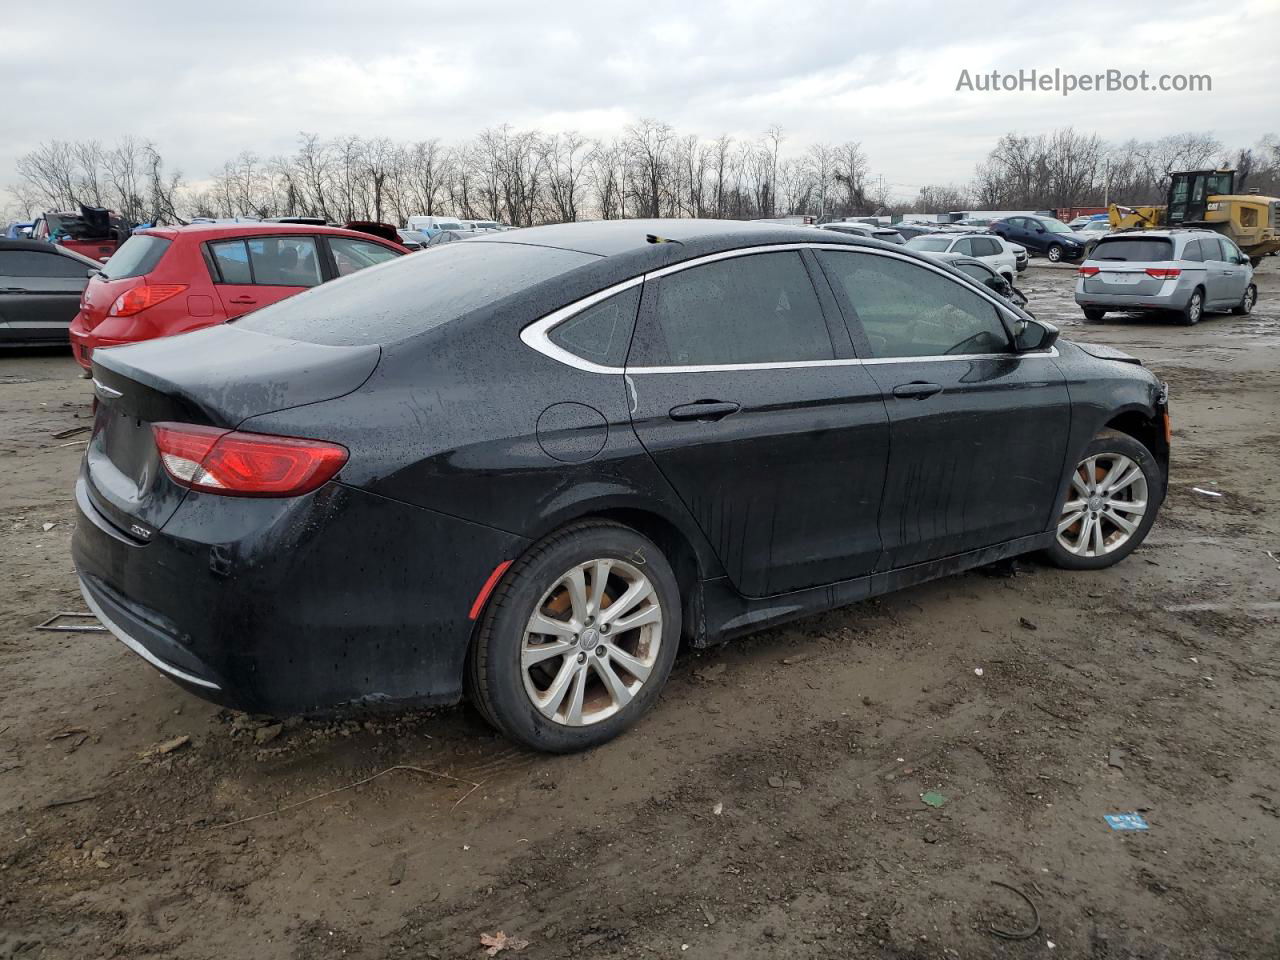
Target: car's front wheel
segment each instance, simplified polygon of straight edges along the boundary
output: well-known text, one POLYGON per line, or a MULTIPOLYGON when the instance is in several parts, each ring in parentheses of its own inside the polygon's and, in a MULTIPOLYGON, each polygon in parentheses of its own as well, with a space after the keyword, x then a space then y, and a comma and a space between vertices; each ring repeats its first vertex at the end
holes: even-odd
POLYGON ((629 527, 605 521, 586 521, 566 528, 540 541, 508 570, 488 603, 469 659, 468 688, 482 714, 505 735, 541 751, 570 752, 603 743, 629 727, 656 700, 671 670, 681 631, 680 591, 669 563, 654 543, 629 527))
POLYGON ((1064 253, 1062 245, 1054 243, 1049 246, 1046 253, 1047 258, 1050 262, 1057 263, 1063 259, 1064 253))
POLYGON ((1054 542, 1047 551, 1049 561, 1060 567, 1080 570, 1105 568, 1119 562, 1142 543, 1154 522, 1164 486, 1162 468, 1148 448, 1131 436, 1117 431, 1105 430, 1087 446, 1082 459, 1073 471, 1056 526, 1054 542))

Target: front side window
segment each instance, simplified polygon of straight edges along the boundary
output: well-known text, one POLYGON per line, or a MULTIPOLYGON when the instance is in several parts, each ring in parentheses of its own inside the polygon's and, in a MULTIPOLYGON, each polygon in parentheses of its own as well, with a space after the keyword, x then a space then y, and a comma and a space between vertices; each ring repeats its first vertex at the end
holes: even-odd
POLYGON ((0 250, 0 276, 36 278, 68 278, 87 279, 89 267, 80 262, 51 251, 47 252, 35 250, 0 250))
POLYGON ((994 304, 974 291, 936 271, 892 257, 819 250, 819 259, 832 281, 856 313, 875 358, 893 358, 1000 353, 1010 349, 1008 336, 994 304))
POLYGON ((330 249, 333 255, 338 276, 345 276, 372 265, 396 258, 397 252, 375 243, 343 237, 329 237, 330 249))
POLYGON ((620 367, 625 363, 642 289, 637 285, 598 303, 556 325, 548 334, 550 340, 558 346, 576 356, 601 366, 620 367))
POLYGON ((831 340, 815 290, 798 251, 741 256, 693 267, 662 278, 653 285, 656 301, 628 362, 632 366, 690 366, 826 360, 834 358, 831 340))
POLYGON ((1234 263, 1237 258, 1241 256, 1240 251, 1230 239, 1223 237, 1217 238, 1222 250, 1222 259, 1228 263, 1234 263))

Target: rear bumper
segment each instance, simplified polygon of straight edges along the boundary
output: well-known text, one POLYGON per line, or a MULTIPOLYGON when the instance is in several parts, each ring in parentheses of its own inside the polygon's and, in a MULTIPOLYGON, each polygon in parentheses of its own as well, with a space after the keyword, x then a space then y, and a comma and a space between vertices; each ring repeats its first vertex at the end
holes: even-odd
POLYGON ((92 356, 95 349, 123 345, 137 341, 129 339, 115 339, 98 336, 86 328, 82 318, 82 314, 77 314, 68 329, 68 334, 74 359, 86 370, 90 370, 92 366, 92 356))
POLYGON ((235 708, 277 714, 325 712, 345 707, 419 705, 453 702, 460 698, 464 663, 473 625, 467 614, 477 592, 497 563, 519 555, 527 540, 332 482, 306 497, 286 499, 235 498, 190 494, 164 527, 143 544, 114 526, 95 506, 83 475, 76 484, 78 519, 72 554, 87 604, 117 638, 154 667, 198 696, 235 708))
POLYGON ((1075 302, 1081 307, 1106 307, 1122 310, 1154 309, 1161 310, 1181 310, 1185 308, 1190 296, 1191 290, 1181 291, 1176 290, 1170 294, 1142 295, 1122 295, 1118 294, 1085 292, 1077 290, 1075 294, 1075 302))

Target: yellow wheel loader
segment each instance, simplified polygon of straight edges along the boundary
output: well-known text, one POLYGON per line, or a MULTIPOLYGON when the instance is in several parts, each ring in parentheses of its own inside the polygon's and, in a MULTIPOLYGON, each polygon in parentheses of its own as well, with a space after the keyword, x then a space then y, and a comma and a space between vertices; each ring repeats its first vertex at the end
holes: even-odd
POLYGON ((1280 250, 1280 198, 1252 194, 1234 194, 1235 170, 1210 170, 1171 173, 1167 204, 1130 207, 1112 203, 1109 207, 1108 214, 1111 230, 1167 228, 1184 226, 1212 229, 1230 238, 1257 265, 1262 257, 1280 250))

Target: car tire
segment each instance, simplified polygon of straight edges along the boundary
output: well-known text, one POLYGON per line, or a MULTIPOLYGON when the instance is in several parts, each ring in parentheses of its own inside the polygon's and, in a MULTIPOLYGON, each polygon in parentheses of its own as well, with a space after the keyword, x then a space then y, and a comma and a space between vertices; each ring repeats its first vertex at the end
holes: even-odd
POLYGON ((657 699, 674 663, 681 632, 680 590, 670 564, 652 541, 630 528, 610 521, 584 521, 568 526, 533 545, 502 577, 485 609, 468 658, 467 685, 469 695, 487 721, 511 739, 538 750, 557 753, 580 751, 613 739, 634 723, 657 699), (648 620, 638 627, 609 636, 613 619, 648 620), (638 597, 606 621, 611 603, 623 602, 633 590, 638 597), (595 578, 604 569, 602 602, 595 604, 595 578), (542 633, 531 629, 537 623, 549 626, 556 620, 554 632, 542 633))
POLYGON ((1053 263, 1062 262, 1064 253, 1063 248, 1060 244, 1054 243, 1047 248, 1046 255, 1049 261, 1053 263))
POLYGON ((1107 311, 1096 308, 1083 308, 1084 317, 1086 322, 1094 323, 1102 321, 1105 317, 1107 311))
POLYGON ((1256 302, 1257 292, 1256 285, 1250 284, 1247 288, 1243 296, 1240 304, 1233 308, 1232 313, 1239 315, 1250 315, 1256 302))
POLYGON ((1087 446, 1073 472, 1062 507, 1055 518, 1054 541, 1045 552, 1046 559, 1057 567, 1074 570, 1095 570, 1107 568, 1121 561, 1143 542, 1155 520, 1165 489, 1164 473, 1159 463, 1145 445, 1130 435, 1106 428, 1087 446), (1140 472, 1130 480, 1130 470, 1133 466, 1140 472), (1101 485, 1111 480, 1114 485, 1109 491, 1101 485), (1143 504, 1140 514, 1131 504, 1143 504), (1133 526, 1127 531, 1121 523, 1133 526), (1095 492, 1086 492, 1091 485, 1095 492))
POLYGON ((1191 326, 1197 324, 1203 316, 1204 310, 1204 292, 1202 288, 1195 288, 1186 305, 1178 316, 1182 325, 1191 326))

